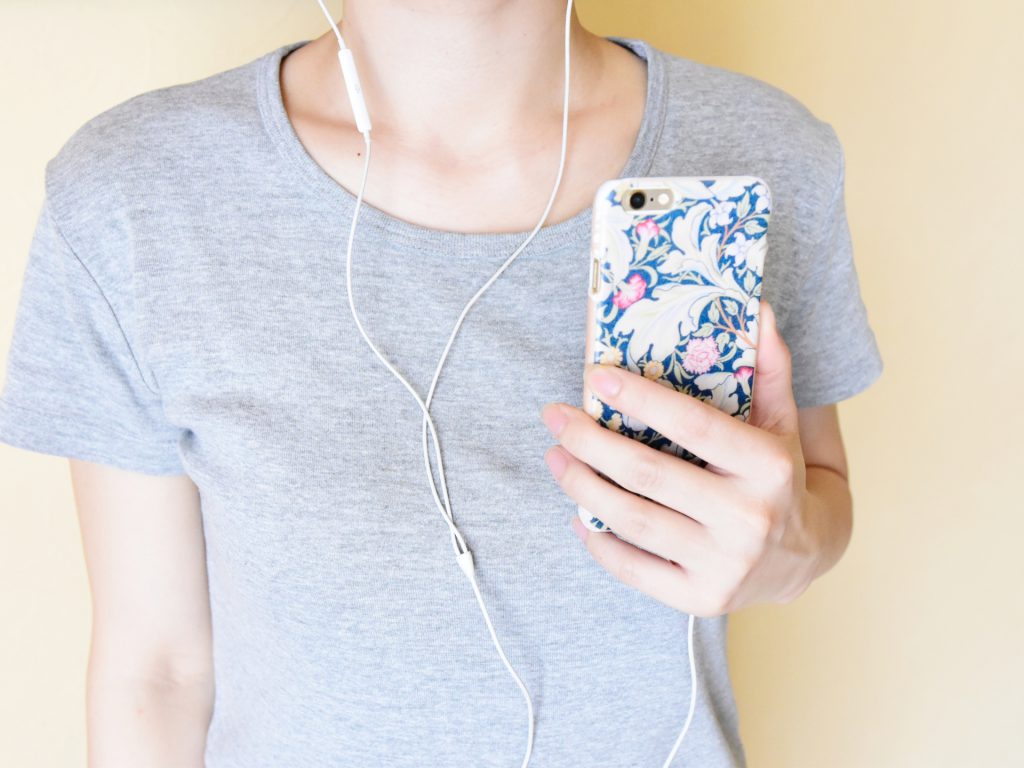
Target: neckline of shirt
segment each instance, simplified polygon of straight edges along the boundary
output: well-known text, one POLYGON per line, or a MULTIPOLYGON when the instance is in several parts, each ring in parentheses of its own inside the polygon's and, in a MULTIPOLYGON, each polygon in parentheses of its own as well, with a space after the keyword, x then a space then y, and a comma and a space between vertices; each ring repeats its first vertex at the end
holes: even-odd
MULTIPOLYGON (((343 221, 346 235, 357 200, 356 194, 337 182, 308 152, 300 140, 286 112, 281 91, 280 64, 285 55, 311 41, 301 40, 285 44, 264 56, 258 69, 257 98, 262 120, 270 139, 289 163, 309 184, 311 190, 337 206, 339 214, 339 239, 344 239, 340 226, 343 221)), ((506 249, 510 253, 528 237, 532 229, 513 232, 456 232, 437 229, 404 220, 370 204, 364 199, 360 206, 357 228, 372 227, 393 243, 452 254, 506 249)), ((666 78, 661 51, 643 39, 618 36, 605 37, 642 57, 647 62, 647 81, 644 110, 638 134, 630 154, 618 177, 623 178, 648 175, 666 116, 666 78)), ((523 253, 547 253, 589 241, 593 207, 589 206, 570 218, 541 228, 523 253)))

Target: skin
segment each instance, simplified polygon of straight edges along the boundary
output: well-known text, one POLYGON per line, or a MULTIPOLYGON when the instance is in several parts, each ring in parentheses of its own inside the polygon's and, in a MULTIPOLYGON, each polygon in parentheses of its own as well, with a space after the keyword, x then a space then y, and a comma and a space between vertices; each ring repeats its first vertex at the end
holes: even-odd
MULTIPOLYGON (((525 232, 532 229, 544 211, 557 172, 562 130, 565 3, 561 0, 409 0, 359 2, 348 0, 341 32, 356 61, 372 123, 372 158, 363 201, 409 222, 453 232, 525 232)), ((634 54, 585 30, 572 16, 570 108, 566 163, 559 191, 546 223, 558 223, 589 207, 597 185, 623 170, 637 138, 644 107, 647 68, 634 54)), ((288 55, 281 66, 285 105, 298 136, 309 154, 331 177, 354 194, 358 192, 363 169, 364 138, 356 131, 336 56, 337 40, 329 33, 288 55)))
POLYGON ((92 599, 92 625, 86 683, 87 765, 91 768, 202 766, 207 731, 212 714, 214 686, 208 586, 199 498, 196 487, 187 475, 157 476, 138 473, 74 458, 69 462, 92 599))
MULTIPOLYGON (((373 124, 374 156, 363 201, 413 223, 448 231, 523 232, 532 229, 543 210, 556 173, 561 139, 564 5, 562 0, 346 0, 342 33, 355 55, 373 124)), ((611 525, 686 566, 686 577, 666 578, 668 561, 607 535, 589 537, 587 545, 598 560, 629 581, 682 608, 707 613, 724 606, 726 593, 752 598, 790 597, 839 558, 850 532, 850 504, 843 447, 834 405, 796 411, 786 404, 786 383, 770 384, 783 351, 764 324, 754 404, 758 421, 741 427, 703 419, 684 395, 660 403, 650 421, 685 443, 719 454, 729 444, 738 454, 699 482, 691 468, 636 461, 636 446, 615 445, 585 413, 566 405, 567 424, 560 434, 567 465, 561 482, 611 525), (588 462, 641 493, 606 488, 607 503, 591 498, 598 488, 588 462), (763 459, 771 471, 751 467, 751 457, 763 459), (743 590, 729 588, 746 569, 743 590), (696 584, 714 585, 698 600, 696 584), (646 465, 647 475, 629 474, 646 465), (757 553, 758 566, 745 568, 757 553)), ((122 766, 200 766, 213 704, 213 671, 209 601, 199 494, 189 476, 151 476, 78 460, 69 461, 93 601, 93 626, 87 682, 87 731, 90 768, 122 766)), ((567 158, 561 186, 546 223, 564 221, 590 205, 594 188, 619 175, 635 143, 644 107, 645 67, 633 54, 584 30, 572 16, 572 77, 567 158)), ((354 193, 361 179, 363 140, 354 125, 335 56, 337 43, 329 31, 283 60, 282 94, 290 120, 307 151, 333 179, 354 193)), ((640 415, 661 395, 625 374, 621 410, 640 415)))
POLYGON ((565 403, 548 403, 541 412, 545 424, 560 443, 544 454, 548 467, 566 493, 618 534, 591 533, 575 516, 570 524, 596 560, 619 580, 672 607, 702 617, 721 615, 759 602, 791 602, 836 562, 849 540, 851 504, 843 450, 833 406, 798 410, 793 397, 790 353, 775 324, 774 309, 762 301, 758 357, 749 422, 729 416, 704 401, 613 366, 587 365, 586 382, 607 403, 657 430, 709 462, 704 468, 604 428, 582 410, 565 403))

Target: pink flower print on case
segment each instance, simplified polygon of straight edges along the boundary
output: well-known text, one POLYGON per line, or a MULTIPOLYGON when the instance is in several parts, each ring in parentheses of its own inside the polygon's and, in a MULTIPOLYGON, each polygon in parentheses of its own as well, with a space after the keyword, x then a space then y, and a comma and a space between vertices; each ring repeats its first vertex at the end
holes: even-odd
POLYGON ((661 230, 657 223, 651 218, 648 218, 641 221, 636 227, 636 232, 641 239, 655 239, 661 232, 661 230))
POLYGON ((719 349, 713 337, 694 338, 689 341, 685 349, 682 361, 683 367, 691 373, 706 373, 719 359, 719 349))
POLYGON ((748 379, 752 376, 753 372, 753 368, 749 366, 741 366, 736 369, 733 375, 736 379, 748 379))
POLYGON ((641 298, 644 294, 648 285, 640 274, 635 273, 628 280, 625 287, 618 291, 613 298, 613 303, 621 309, 626 309, 641 298))

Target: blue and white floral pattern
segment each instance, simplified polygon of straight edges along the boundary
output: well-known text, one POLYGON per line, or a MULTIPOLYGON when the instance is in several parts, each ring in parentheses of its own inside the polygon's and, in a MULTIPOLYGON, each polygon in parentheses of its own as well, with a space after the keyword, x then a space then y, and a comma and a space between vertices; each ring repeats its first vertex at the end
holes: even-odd
MULTIPOLYGON (((644 179, 644 188, 670 188, 677 203, 668 211, 657 215, 638 214, 623 207, 623 196, 639 184, 637 178, 607 181, 597 193, 594 212, 594 244, 598 275, 591 297, 593 315, 590 362, 620 366, 713 404, 716 408, 745 420, 749 417, 758 335, 758 313, 772 199, 767 184, 755 176, 644 179)), ((584 408, 602 425, 701 466, 707 462, 636 419, 614 409, 591 394, 584 408)), ((593 531, 609 530, 602 521, 581 509, 580 518, 593 531)))

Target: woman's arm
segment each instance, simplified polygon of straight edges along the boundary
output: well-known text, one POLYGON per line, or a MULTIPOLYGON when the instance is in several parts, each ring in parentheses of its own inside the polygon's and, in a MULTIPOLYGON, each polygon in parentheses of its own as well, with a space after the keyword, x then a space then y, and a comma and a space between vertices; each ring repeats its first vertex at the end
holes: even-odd
POLYGON ((101 464, 71 459, 70 467, 92 597, 93 622, 87 680, 88 768, 149 766, 202 767, 207 731, 213 707, 213 671, 205 551, 198 493, 194 483, 185 475, 161 476, 136 473, 101 464))
POLYGON ((848 482, 848 466, 838 416, 836 403, 815 407, 799 409, 799 432, 806 468, 806 486, 812 500, 809 506, 808 525, 816 529, 816 538, 821 544, 821 556, 812 578, 818 578, 832 568, 845 552, 852 534, 852 498, 848 482))

